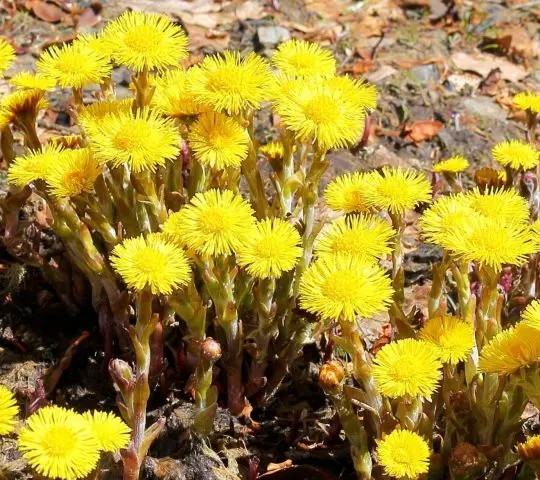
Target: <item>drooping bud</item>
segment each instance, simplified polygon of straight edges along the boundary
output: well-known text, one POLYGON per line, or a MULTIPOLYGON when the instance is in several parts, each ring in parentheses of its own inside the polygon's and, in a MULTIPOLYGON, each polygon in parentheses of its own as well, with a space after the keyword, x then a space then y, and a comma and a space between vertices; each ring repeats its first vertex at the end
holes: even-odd
POLYGON ((201 355, 204 360, 213 364, 218 361, 222 354, 220 343, 208 336, 201 344, 201 355))
POLYGON ((109 364, 109 372, 114 382, 119 389, 124 392, 127 391, 131 391, 134 387, 135 378, 132 370, 128 363, 123 360, 119 359, 112 359, 109 364))
POLYGON ((537 436, 530 437, 526 442, 518 444, 517 447, 518 453, 522 460, 532 462, 536 462, 540 461, 540 435, 535 435, 537 436))
POLYGON ((488 467, 488 461, 485 455, 479 451, 476 447, 471 444, 465 442, 461 442, 454 448, 452 450, 451 458, 449 464, 451 472, 452 478, 456 480, 464 480, 472 478, 482 478, 488 467))
POLYGON ((319 375, 319 384, 327 393, 336 394, 341 391, 341 385, 343 381, 345 375, 343 367, 339 363, 335 362, 328 362, 322 366, 319 375))

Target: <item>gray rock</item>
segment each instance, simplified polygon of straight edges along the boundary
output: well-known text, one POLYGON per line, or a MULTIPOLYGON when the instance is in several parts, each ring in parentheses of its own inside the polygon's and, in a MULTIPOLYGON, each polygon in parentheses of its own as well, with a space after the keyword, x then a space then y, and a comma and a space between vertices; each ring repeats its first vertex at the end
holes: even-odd
POLYGON ((463 106, 467 113, 478 116, 488 118, 502 122, 506 121, 507 114, 505 110, 504 110, 492 100, 487 97, 477 97, 473 98, 466 98, 463 103, 463 106))
POLYGON ((285 28, 280 26, 262 26, 257 29, 257 34, 258 40, 262 45, 267 46, 277 45, 277 44, 291 39, 289 31, 285 28))
POLYGON ((440 73, 436 65, 437 64, 431 64, 421 65, 411 68, 410 72, 414 79, 418 82, 422 84, 426 84, 440 81, 440 73))

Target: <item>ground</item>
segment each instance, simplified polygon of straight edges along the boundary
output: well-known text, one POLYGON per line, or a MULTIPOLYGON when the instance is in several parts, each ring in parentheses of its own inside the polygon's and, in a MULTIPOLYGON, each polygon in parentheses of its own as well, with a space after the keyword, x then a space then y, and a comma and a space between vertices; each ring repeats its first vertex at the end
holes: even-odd
MULTIPOLYGON (((523 90, 540 91, 540 61, 540 2, 523 0, 367 0, 363 1, 293 0, 214 1, 210 0, 105 0, 101 2, 49 0, 0 0, 0 33, 14 42, 19 57, 6 76, 33 68, 36 56, 50 44, 71 40, 76 32, 92 32, 128 8, 166 13, 184 26, 189 35, 193 62, 205 54, 228 48, 270 55, 279 42, 293 37, 317 41, 336 52, 340 71, 375 83, 379 90, 379 105, 372 117, 369 138, 356 148, 330 153, 331 167, 325 180, 345 171, 390 165, 411 166, 428 172, 435 162, 455 154, 463 154, 473 163, 466 181, 477 166, 492 166, 491 147, 501 140, 523 136, 526 129, 523 117, 511 107, 512 95, 523 90)), ((317 372, 310 360, 318 362, 320 352, 308 345, 302 364, 298 364, 275 402, 263 410, 253 410, 253 422, 243 425, 220 410, 211 449, 187 437, 191 411, 182 383, 174 384, 173 394, 165 398, 156 386, 150 416, 167 415, 167 430, 150 452, 145 474, 148 479, 257 478, 285 479, 290 478, 354 478, 346 444, 333 432, 333 415, 316 383, 317 372)), ((115 393, 106 378, 96 319, 91 309, 79 310, 74 318, 33 268, 22 268, 3 245, 0 249, 1 294, 3 303, 0 313, 0 382, 12 387, 29 408, 47 395, 50 400, 80 408, 113 408, 115 393)), ((437 259, 440 252, 425 245, 412 244, 407 255, 406 270, 410 304, 425 305, 425 294, 429 286, 429 263, 437 259)), ((68 110, 69 92, 52 97, 51 107, 39 123, 41 136, 72 132, 68 110)), ((30 478, 10 439, 0 442, 0 463, 9 463, 4 474, 9 478, 30 478)), ((258 132, 262 141, 270 139, 275 131, 274 120, 268 111, 259 117, 258 132)), ((128 94, 129 73, 118 68, 114 73, 119 95, 128 94)), ((45 229, 38 234, 48 249, 60 248, 45 229)), ((8 90, 7 80, 0 80, 0 96, 8 90)), ((28 216, 44 215, 36 204, 28 216)), ((119 478, 114 465, 108 478, 119 478)), ((411 230, 417 215, 410 215, 411 230)))

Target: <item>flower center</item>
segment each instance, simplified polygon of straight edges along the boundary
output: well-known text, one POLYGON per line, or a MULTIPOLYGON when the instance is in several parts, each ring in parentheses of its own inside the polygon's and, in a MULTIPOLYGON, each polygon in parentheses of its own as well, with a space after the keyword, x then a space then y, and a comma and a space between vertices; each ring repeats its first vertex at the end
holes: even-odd
POLYGON ((54 457, 65 458, 69 456, 74 449, 77 443, 75 433, 72 429, 62 425, 53 425, 48 429, 47 434, 44 439, 44 443, 43 447, 48 457, 54 457))
POLYGON ((231 94, 240 94, 242 89, 242 80, 240 72, 237 68, 227 68, 214 72, 209 76, 207 84, 208 88, 212 91, 219 92, 223 92, 231 94))
POLYGON ((272 235, 266 236, 260 239, 256 246, 257 257, 258 256, 265 259, 276 259, 280 257, 281 250, 280 245, 272 235))
POLYGON ((86 188, 86 184, 88 180, 87 176, 81 171, 72 171, 67 173, 64 177, 64 182, 66 186, 70 191, 75 192, 81 192, 86 188))
POLYGON ((206 234, 211 234, 213 235, 222 233, 230 229, 231 225, 231 219, 229 213, 223 208, 214 208, 214 209, 207 211, 200 216, 199 223, 199 228, 206 234))
POLYGON ((114 146, 119 150, 133 151, 141 149, 145 143, 145 135, 143 135, 144 130, 141 130, 135 122, 129 122, 126 124, 121 126, 113 139, 114 146))
POLYGON ((355 300, 358 294, 356 293, 362 291, 362 280, 356 272, 352 270, 339 270, 341 271, 332 272, 321 286, 326 296, 334 301, 341 303, 347 303, 355 300))
POLYGON ((124 36, 124 44, 129 48, 141 53, 151 53, 155 51, 156 47, 160 42, 162 35, 160 31, 149 25, 140 25, 133 28, 126 32, 124 36))
POLYGON ((160 251, 148 247, 140 250, 134 258, 133 261, 135 270, 137 270, 143 275, 147 277, 152 277, 156 274, 164 271, 167 265, 168 261, 167 257, 160 251))
POLYGON ((327 95, 319 95, 309 100, 304 107, 304 113, 310 120, 316 124, 332 124, 339 120, 340 114, 339 107, 334 99, 327 95))
POLYGON ((210 131, 208 135, 209 142, 212 147, 216 150, 218 150, 222 149, 226 146, 227 140, 227 139, 226 135, 223 135, 223 132, 217 129, 213 129, 215 130, 210 131))

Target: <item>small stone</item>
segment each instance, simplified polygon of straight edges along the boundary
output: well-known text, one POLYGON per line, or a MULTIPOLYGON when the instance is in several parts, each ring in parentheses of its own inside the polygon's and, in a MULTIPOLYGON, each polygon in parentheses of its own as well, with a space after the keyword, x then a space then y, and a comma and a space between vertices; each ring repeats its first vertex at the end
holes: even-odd
POLYGON ((463 105, 466 111, 470 114, 492 119, 502 122, 506 121, 507 113, 491 99, 486 97, 478 97, 465 99, 463 105))
POLYGON ((257 37, 260 44, 266 46, 270 46, 279 44, 288 40, 291 39, 289 31, 285 28, 280 26, 262 26, 257 29, 257 37))
POLYGON ((437 82, 440 80, 440 73, 436 65, 437 64, 431 64, 421 65, 411 68, 410 72, 413 78, 418 82, 422 84, 425 84, 437 82))

